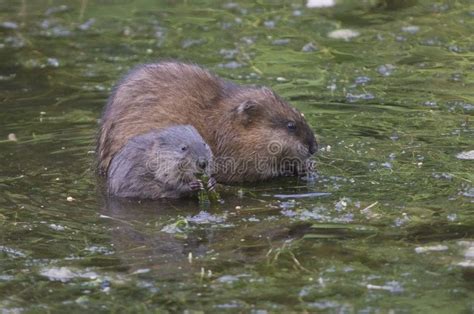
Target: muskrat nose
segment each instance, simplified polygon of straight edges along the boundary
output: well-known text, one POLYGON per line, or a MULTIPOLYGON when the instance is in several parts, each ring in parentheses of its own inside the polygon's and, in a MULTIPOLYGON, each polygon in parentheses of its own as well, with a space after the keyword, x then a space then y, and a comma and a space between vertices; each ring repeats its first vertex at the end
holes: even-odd
POLYGON ((308 150, 311 155, 315 154, 317 152, 318 148, 317 142, 315 141, 311 141, 308 146, 308 150))
POLYGON ((205 160, 202 160, 198 161, 198 165, 200 169, 201 168, 203 170, 205 170, 208 164, 209 163, 205 160))

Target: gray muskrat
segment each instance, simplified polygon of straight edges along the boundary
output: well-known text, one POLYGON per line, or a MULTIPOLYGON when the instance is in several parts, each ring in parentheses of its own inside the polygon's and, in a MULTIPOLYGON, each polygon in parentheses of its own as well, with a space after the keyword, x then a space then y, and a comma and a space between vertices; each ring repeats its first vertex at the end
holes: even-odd
POLYGON ((108 169, 107 184, 109 194, 122 197, 145 199, 176 198, 187 196, 203 188, 203 183, 195 176, 203 172, 210 177, 208 188, 213 189, 216 180, 212 177, 212 153, 210 149, 194 127, 187 125, 179 126, 173 126, 160 130, 153 130, 147 133, 130 138, 126 144, 115 154, 108 169))
POLYGON ((224 80, 196 65, 173 62, 152 63, 136 67, 117 84, 109 100, 102 117, 97 146, 98 172, 106 176, 112 159, 124 146, 131 137, 149 132, 153 129, 161 129, 174 125, 183 125, 188 124, 194 126, 210 147, 215 157, 215 177, 218 182, 227 183, 262 180, 283 175, 302 174, 307 168, 309 158, 317 151, 317 143, 314 135, 301 113, 287 103, 269 88, 256 86, 243 86, 224 80))

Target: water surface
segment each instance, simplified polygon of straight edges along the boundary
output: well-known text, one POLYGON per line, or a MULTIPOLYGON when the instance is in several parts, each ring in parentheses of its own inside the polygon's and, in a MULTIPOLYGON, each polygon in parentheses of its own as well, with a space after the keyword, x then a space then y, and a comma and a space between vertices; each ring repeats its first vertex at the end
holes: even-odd
POLYGON ((119 312, 176 311, 190 310, 243 312, 306 311, 374 313, 437 312, 470 313, 474 311, 474 181, 472 116, 474 111, 474 7, 471 1, 339 1, 331 8, 309 8, 302 2, 151 1, 147 0, 123 1, 5 1, 0 2, 0 306, 2 313, 74 311, 119 312), (220 188, 225 204, 209 207, 192 200, 136 203, 105 198, 93 172, 94 142, 99 117, 113 83, 137 63, 173 58, 202 64, 225 78, 241 83, 268 85, 302 111, 321 142, 316 180, 285 178, 257 184, 220 188))

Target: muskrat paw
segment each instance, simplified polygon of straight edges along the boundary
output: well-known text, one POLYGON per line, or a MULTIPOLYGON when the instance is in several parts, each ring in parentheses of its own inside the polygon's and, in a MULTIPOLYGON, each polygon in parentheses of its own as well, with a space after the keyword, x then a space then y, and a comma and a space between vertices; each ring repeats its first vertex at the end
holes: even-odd
POLYGON ((216 186, 217 181, 216 180, 214 177, 210 177, 208 181, 207 187, 209 191, 214 191, 216 186))
POLYGON ((191 182, 190 181, 189 185, 192 191, 196 191, 203 190, 204 188, 203 182, 200 180, 196 180, 191 182))
POLYGON ((316 162, 313 160, 307 159, 309 160, 306 160, 305 164, 305 168, 306 172, 314 172, 316 169, 316 162))

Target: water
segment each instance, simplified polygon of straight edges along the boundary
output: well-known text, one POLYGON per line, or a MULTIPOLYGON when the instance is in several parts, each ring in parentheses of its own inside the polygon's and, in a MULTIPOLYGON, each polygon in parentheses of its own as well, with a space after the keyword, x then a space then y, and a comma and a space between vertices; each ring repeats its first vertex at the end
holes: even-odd
POLYGON ((353 313, 403 312, 474 312, 474 181, 472 116, 474 111, 474 7, 471 1, 338 1, 334 7, 309 8, 302 2, 290 4, 281 2, 155 1, 67 1, 0 1, 0 306, 2 313, 84 311, 107 312, 188 311, 270 312, 291 310, 353 313), (114 82, 134 64, 168 58, 186 60, 204 65, 223 77, 241 83, 269 85, 301 110, 317 134, 322 148, 317 158, 319 175, 313 180, 284 178, 260 184, 219 188, 225 205, 201 206, 194 200, 137 203, 106 199, 93 172, 94 140, 101 111, 114 82))

